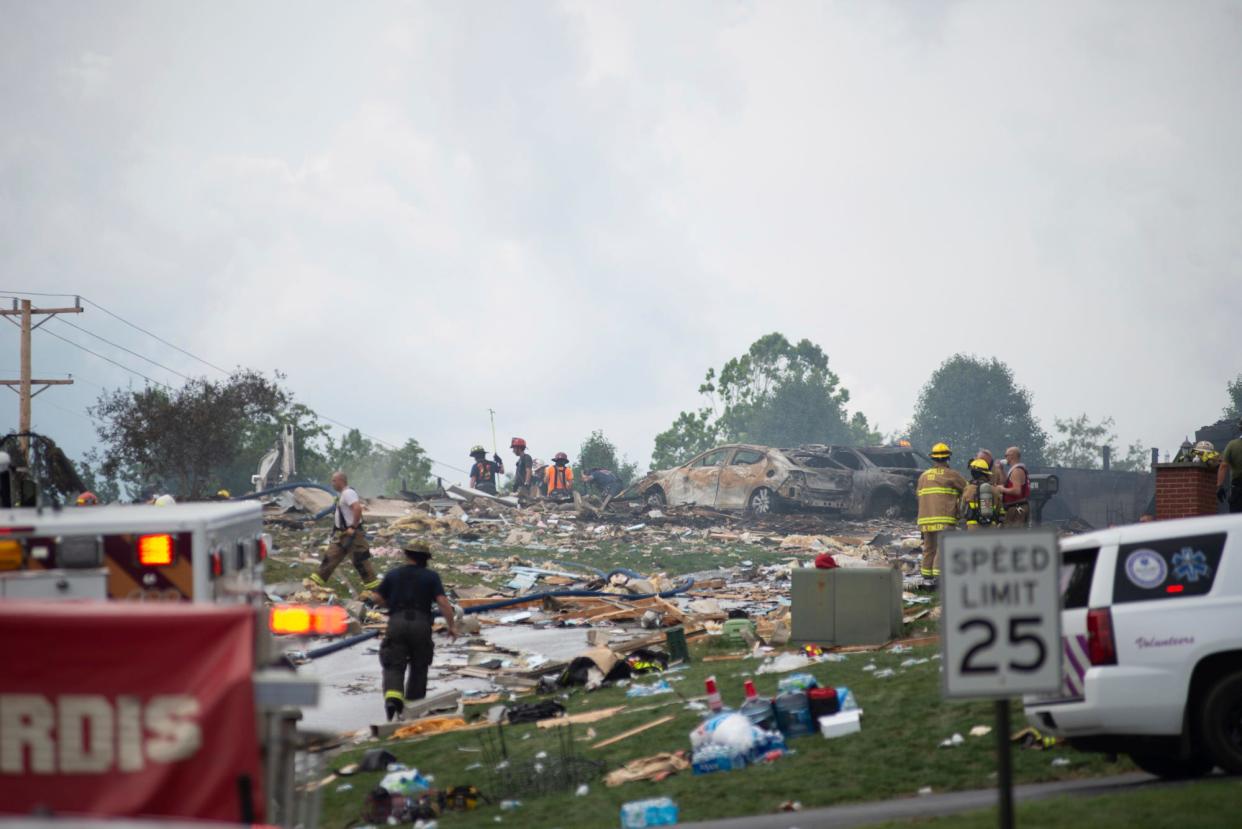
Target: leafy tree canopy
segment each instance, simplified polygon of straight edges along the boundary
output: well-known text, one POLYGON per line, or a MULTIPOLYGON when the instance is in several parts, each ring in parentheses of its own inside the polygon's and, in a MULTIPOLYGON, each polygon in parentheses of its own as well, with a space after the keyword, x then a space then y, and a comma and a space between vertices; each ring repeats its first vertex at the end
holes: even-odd
POLYGON ((725 363, 718 373, 710 367, 699 390, 709 403, 697 411, 681 412, 668 430, 657 435, 651 466, 658 469, 678 465, 701 451, 722 442, 744 442, 777 446, 795 446, 807 443, 875 443, 881 439, 862 414, 848 412, 849 393, 829 366, 829 359, 820 346, 805 338, 794 345, 781 333, 771 333, 754 342, 746 353, 725 363))
MULTIPOLYGON (((628 486, 636 477, 638 465, 618 456, 615 445, 604 436, 602 430, 595 430, 582 444, 579 450, 577 461, 580 471, 584 473, 594 468, 607 468, 617 475, 623 486, 628 486)), ((580 475, 575 481, 582 480, 580 475)))
POLYGON ((934 443, 947 442, 959 458, 972 458, 979 448, 987 448, 998 456, 1009 446, 1019 446, 1028 465, 1043 464, 1047 435, 1032 414, 1032 398, 1030 392, 1017 384, 1009 367, 998 359, 984 360, 971 355, 956 354, 938 367, 920 392, 910 430, 911 439, 916 450, 926 453, 934 443))

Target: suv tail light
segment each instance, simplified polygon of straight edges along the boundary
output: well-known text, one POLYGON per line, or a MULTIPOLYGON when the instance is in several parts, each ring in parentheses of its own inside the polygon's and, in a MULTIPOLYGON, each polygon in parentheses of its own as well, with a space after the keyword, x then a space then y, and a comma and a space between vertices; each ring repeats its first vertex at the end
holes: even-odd
POLYGON ((1096 666, 1117 664, 1117 659, 1114 635, 1110 608, 1098 608, 1088 610, 1087 620, 1088 642, 1088 654, 1091 665, 1096 666))
POLYGON ((267 534, 261 534, 257 537, 256 548, 256 555, 258 563, 266 560, 268 556, 271 543, 271 537, 267 534))

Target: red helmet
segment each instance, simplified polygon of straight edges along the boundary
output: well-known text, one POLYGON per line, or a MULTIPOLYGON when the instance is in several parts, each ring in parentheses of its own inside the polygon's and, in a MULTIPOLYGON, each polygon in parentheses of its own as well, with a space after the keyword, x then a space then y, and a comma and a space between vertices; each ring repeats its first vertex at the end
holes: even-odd
POLYGON ((511 438, 510 448, 516 448, 525 449, 527 446, 526 442, 523 438, 517 437, 511 438))
POLYGON ((79 495, 76 500, 76 505, 80 506, 93 505, 98 505, 98 498, 93 492, 87 491, 79 495))
POLYGON ((557 452, 553 457, 553 462, 563 462, 568 463, 568 456, 563 452, 557 452))

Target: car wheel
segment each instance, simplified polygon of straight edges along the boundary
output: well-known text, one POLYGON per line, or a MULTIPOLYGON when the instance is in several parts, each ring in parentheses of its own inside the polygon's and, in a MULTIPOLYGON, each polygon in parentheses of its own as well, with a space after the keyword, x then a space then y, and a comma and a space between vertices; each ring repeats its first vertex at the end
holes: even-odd
POLYGON ((1202 743, 1208 754, 1220 767, 1233 774, 1242 774, 1242 672, 1235 672, 1220 679, 1204 696, 1201 707, 1200 732, 1202 743))
POLYGON ((663 508, 667 503, 666 496, 661 488, 657 486, 653 486, 644 493, 644 499, 647 506, 654 509, 663 508))
POLYGON ((760 487, 753 492, 748 500, 748 510, 755 515, 767 515, 774 511, 775 504, 774 493, 769 489, 765 487, 760 487))
POLYGON ((1188 759, 1181 759, 1175 755, 1155 753, 1130 753, 1130 758, 1139 768, 1148 773, 1167 780, 1201 778, 1213 769, 1212 761, 1196 754, 1188 759))
POLYGON ((872 495, 866 511, 866 518, 900 518, 900 512, 898 500, 894 493, 886 490, 882 490, 872 495))

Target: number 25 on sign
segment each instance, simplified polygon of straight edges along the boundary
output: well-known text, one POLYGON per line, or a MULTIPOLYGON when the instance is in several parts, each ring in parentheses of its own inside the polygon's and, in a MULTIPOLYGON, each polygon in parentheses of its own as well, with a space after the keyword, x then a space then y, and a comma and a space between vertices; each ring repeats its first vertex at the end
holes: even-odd
POLYGON ((941 542, 943 585, 942 631, 945 697, 953 698, 1001 698, 1056 691, 1061 683, 1059 560, 1055 534, 1046 530, 946 533, 941 542))

